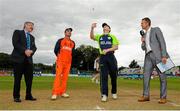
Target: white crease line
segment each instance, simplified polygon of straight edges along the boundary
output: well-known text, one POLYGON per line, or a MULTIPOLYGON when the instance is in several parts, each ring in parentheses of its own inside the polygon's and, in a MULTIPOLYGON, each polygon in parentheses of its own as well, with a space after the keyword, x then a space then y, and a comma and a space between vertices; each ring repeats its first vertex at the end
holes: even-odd
MULTIPOLYGON (((169 102, 171 101, 167 102, 168 103, 176 107, 180 107, 180 105, 173 102, 169 102)), ((127 91, 123 91, 130 94, 138 95, 131 92, 127 91)), ((150 101, 154 101, 156 100, 152 100, 150 101)))
POLYGON ((173 102, 168 102, 172 105, 178 107, 180 107, 180 105, 173 102))
POLYGON ((97 110, 102 111, 105 109, 103 108, 101 108, 101 107, 97 105, 96 108, 97 110))

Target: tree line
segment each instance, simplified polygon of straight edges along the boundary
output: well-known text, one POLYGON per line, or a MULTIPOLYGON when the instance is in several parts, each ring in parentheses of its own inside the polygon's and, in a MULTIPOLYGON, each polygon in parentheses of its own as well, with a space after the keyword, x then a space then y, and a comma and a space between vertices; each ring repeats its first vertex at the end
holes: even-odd
MULTIPOLYGON (((82 45, 78 47, 73 51, 72 59, 73 57, 72 62, 72 68, 74 68, 78 70, 91 71, 94 69, 94 61, 99 55, 99 53, 98 48, 93 47, 89 45, 82 45)), ((4 69, 7 70, 11 70, 13 68, 13 64, 11 60, 10 55, 6 53, 0 53, 0 70, 4 69)), ((42 70, 47 70, 45 71, 49 72, 55 71, 55 63, 52 65, 46 65, 42 63, 34 63, 34 67, 36 68, 37 67, 41 69, 42 70)), ((138 61, 132 60, 129 65, 129 68, 138 68, 140 67, 138 63, 136 62, 138 61)), ((123 66, 119 67, 119 70, 121 70, 125 68, 126 67, 123 66)))

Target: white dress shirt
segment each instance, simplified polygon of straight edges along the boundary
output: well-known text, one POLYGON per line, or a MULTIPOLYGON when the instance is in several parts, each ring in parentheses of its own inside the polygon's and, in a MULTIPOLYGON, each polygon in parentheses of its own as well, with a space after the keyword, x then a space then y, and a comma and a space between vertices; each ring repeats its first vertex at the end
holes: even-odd
POLYGON ((147 31, 146 33, 145 40, 147 52, 146 53, 150 52, 151 51, 150 42, 150 38, 151 26, 147 31))

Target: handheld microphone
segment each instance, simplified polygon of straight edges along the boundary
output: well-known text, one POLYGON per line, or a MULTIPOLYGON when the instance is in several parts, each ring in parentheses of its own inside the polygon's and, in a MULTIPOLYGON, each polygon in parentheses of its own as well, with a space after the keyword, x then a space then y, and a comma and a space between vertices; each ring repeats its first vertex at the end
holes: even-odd
POLYGON ((142 31, 141 29, 140 34, 142 37, 145 35, 145 31, 143 30, 142 31))

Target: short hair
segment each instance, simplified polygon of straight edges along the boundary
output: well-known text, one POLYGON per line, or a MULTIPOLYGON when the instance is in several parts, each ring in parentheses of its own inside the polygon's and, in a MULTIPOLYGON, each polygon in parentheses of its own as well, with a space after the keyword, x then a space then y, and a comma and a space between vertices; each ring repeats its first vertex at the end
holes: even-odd
POLYGON ((30 21, 26 21, 24 24, 23 30, 24 28, 25 30, 25 26, 26 24, 30 24, 34 25, 34 23, 30 21))
POLYGON ((146 17, 141 20, 143 20, 147 22, 148 22, 149 26, 151 26, 151 22, 150 18, 146 17))

